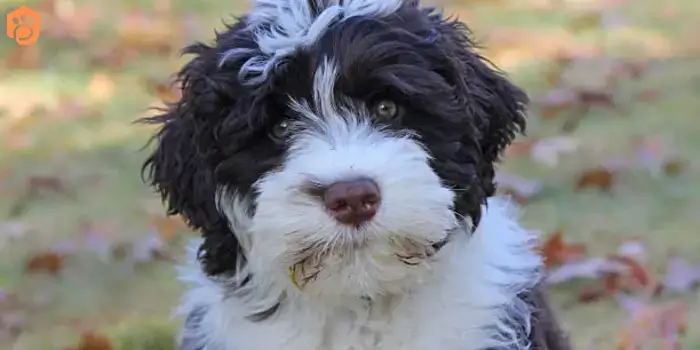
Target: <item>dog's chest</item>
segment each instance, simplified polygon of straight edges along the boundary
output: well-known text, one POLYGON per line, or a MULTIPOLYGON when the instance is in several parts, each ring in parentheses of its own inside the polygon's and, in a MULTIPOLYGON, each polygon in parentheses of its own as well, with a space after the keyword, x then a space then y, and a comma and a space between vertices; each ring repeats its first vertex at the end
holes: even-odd
POLYGON ((261 323, 233 325, 224 350, 270 350, 274 349, 299 350, 431 350, 438 348, 445 350, 469 350, 473 348, 467 340, 474 323, 469 321, 471 317, 465 305, 445 303, 437 299, 432 299, 430 303, 400 303, 366 304, 362 307, 327 310, 323 313, 311 312, 307 310, 280 314, 278 318, 261 323))

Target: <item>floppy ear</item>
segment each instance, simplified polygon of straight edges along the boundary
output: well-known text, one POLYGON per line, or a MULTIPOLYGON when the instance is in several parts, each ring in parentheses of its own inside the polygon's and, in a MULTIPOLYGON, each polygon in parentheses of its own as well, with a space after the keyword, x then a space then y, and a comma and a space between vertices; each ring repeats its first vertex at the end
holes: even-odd
POLYGON ((494 162, 498 160, 500 154, 511 142, 517 134, 525 131, 526 124, 525 113, 529 100, 527 94, 521 89, 515 85, 496 67, 489 61, 475 51, 478 47, 471 38, 471 32, 463 22, 447 20, 441 27, 445 35, 450 38, 453 63, 460 76, 456 81, 458 88, 461 89, 469 112, 481 134, 479 140, 484 162, 494 162))
POLYGON ((449 66, 444 76, 455 87, 455 98, 462 106, 464 125, 467 129, 461 140, 456 162, 463 167, 470 178, 461 180, 455 210, 472 218, 474 228, 478 224, 481 214, 481 206, 486 203, 486 199, 495 193, 495 165, 501 153, 520 132, 525 132, 525 110, 529 101, 525 92, 510 82, 508 78, 487 60, 475 51, 476 45, 471 39, 471 32, 465 24, 453 19, 444 18, 441 14, 428 10, 428 18, 433 26, 433 30, 449 66))
POLYGON ((208 77, 216 66, 216 54, 214 49, 201 43, 186 48, 183 53, 197 55, 177 75, 182 87, 182 98, 177 102, 170 105, 159 115, 141 120, 141 122, 160 125, 161 129, 155 134, 151 141, 155 141, 156 147, 143 164, 142 173, 144 180, 157 190, 166 206, 168 215, 181 214, 191 228, 202 232, 205 239, 199 253, 199 258, 208 274, 216 274, 235 271, 236 264, 240 250, 239 243, 231 232, 228 223, 216 207, 215 200, 216 184, 214 178, 214 165, 219 157, 214 130, 223 121, 221 114, 226 111, 222 107, 222 99, 217 90, 217 84, 208 77))

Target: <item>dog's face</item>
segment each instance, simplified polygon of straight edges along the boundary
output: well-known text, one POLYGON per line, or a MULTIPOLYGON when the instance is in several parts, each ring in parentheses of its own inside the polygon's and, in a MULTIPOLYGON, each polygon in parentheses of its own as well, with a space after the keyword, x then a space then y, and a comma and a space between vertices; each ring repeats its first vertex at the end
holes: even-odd
POLYGON ((210 275, 245 273, 242 284, 257 276, 283 276, 303 290, 319 294, 334 293, 369 296, 402 287, 446 243, 457 228, 479 223, 481 204, 494 192, 493 165, 501 151, 524 126, 525 94, 492 68, 474 51, 466 27, 407 0, 259 0, 253 10, 218 36, 214 45, 195 44, 185 51, 196 56, 180 73, 183 85, 183 99, 152 121, 164 125, 157 137, 158 147, 146 163, 152 183, 168 202, 170 212, 182 214, 193 227, 202 231, 205 239, 200 259, 210 275))

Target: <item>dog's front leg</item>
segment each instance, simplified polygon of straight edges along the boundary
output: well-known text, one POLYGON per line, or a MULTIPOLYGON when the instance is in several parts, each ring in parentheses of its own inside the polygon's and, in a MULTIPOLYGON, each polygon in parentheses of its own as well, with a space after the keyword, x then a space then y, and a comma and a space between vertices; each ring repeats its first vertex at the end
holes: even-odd
POLYGON ((531 346, 530 350, 568 350, 572 349, 568 336, 561 327, 549 304, 547 293, 543 286, 539 286, 524 298, 534 309, 532 320, 530 338, 531 346))

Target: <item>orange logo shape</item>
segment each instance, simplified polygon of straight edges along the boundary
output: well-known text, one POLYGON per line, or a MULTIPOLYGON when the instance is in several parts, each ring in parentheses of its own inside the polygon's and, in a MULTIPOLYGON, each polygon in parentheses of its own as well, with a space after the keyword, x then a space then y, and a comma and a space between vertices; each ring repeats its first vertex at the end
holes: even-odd
POLYGON ((9 38, 14 39, 17 44, 22 46, 30 45, 36 43, 40 34, 40 14, 26 6, 23 5, 7 14, 6 21, 6 31, 9 38))

